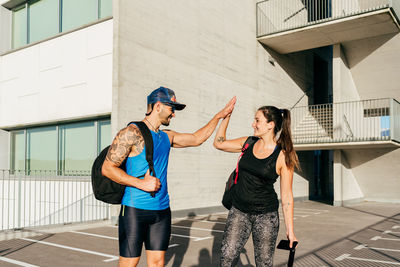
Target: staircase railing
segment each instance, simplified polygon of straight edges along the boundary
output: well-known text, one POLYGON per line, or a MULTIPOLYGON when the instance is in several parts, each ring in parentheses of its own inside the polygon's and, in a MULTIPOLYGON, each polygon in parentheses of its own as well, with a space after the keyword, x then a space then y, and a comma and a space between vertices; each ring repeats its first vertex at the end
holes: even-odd
POLYGON ((295 144, 304 144, 342 142, 384 141, 391 140, 400 143, 400 103, 393 99, 376 99, 374 100, 367 100, 348 102, 306 106, 302 107, 296 107, 292 109, 292 133, 295 144))

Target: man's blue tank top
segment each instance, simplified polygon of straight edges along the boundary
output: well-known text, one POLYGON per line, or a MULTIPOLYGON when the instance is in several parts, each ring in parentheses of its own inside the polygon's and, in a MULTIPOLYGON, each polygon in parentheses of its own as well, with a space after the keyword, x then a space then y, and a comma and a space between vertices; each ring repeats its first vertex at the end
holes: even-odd
MULTIPOLYGON (((152 197, 149 192, 144 191, 135 187, 126 186, 125 192, 122 201, 122 205, 124 205, 140 209, 151 210, 162 210, 169 207, 169 198, 167 184, 167 174, 169 154, 171 145, 167 134, 163 131, 155 132, 150 130, 153 140, 154 147, 153 154, 153 159, 156 176, 160 180, 161 186, 159 190, 155 193, 155 197, 152 197)), ((146 145, 143 150, 139 155, 132 157, 128 157, 126 164, 126 173, 132 176, 137 177, 145 174, 149 168, 149 166, 146 160, 146 145)), ((141 177, 138 179, 142 179, 145 177, 141 177)))

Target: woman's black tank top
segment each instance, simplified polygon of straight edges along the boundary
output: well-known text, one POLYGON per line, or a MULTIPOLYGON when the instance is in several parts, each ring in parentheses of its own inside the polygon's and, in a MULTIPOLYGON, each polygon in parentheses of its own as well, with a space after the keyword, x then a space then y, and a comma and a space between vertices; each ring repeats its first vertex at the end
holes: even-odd
POLYGON ((253 151, 254 143, 247 148, 239 163, 238 180, 236 186, 233 187, 233 205, 238 209, 243 212, 254 214, 266 213, 268 212, 277 211, 279 206, 278 198, 273 185, 276 181, 279 175, 276 172, 276 163, 281 149, 279 144, 271 155, 263 159, 259 159, 254 156, 253 151))

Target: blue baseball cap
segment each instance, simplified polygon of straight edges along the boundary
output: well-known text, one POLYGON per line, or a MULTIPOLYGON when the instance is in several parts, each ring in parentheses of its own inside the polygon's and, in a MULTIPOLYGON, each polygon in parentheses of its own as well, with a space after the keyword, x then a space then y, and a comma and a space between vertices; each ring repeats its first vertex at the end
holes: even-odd
POLYGON ((151 104, 155 103, 159 101, 164 104, 170 105, 171 106, 177 110, 183 110, 186 106, 187 105, 176 102, 176 97, 174 91, 168 88, 164 87, 159 87, 148 95, 147 100, 147 104, 151 104))

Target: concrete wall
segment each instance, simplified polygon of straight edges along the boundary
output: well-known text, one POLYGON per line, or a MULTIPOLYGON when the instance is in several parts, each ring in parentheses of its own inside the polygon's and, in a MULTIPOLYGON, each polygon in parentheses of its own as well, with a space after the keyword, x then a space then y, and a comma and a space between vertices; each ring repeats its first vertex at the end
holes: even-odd
MULTIPOLYGON (((146 96, 154 89, 161 85, 172 88, 176 92, 178 100, 188 105, 184 111, 176 113, 176 117, 172 122, 170 128, 180 132, 193 132, 209 121, 225 104, 235 94, 238 100, 228 131, 228 138, 253 134, 251 125, 255 111, 259 106, 268 104, 291 108, 304 93, 307 82, 305 76, 305 56, 300 54, 282 56, 267 50, 257 42, 255 37, 256 23, 255 13, 256 1, 184 1, 165 2, 161 1, 114 1, 114 46, 112 130, 114 134, 129 121, 143 118, 146 107, 146 96)), ((205 207, 220 206, 225 181, 234 167, 238 155, 219 152, 212 147, 212 137, 199 148, 172 149, 169 168, 169 190, 171 197, 171 206, 173 210, 180 210, 205 207)), ((304 178, 295 175, 295 196, 308 196, 308 189, 304 178)))
MULTIPOLYGON (((400 68, 400 34, 377 37, 350 42, 334 46, 334 66, 333 70, 334 80, 334 102, 385 98, 394 98, 399 99, 400 93, 398 89, 400 68)), ((335 204, 341 203, 345 204, 361 200, 400 202, 399 193, 400 176, 398 172, 398 164, 400 157, 400 150, 393 148, 366 148, 365 149, 335 150, 334 176, 335 180, 335 204)), ((356 109, 349 118, 359 118, 356 124, 366 120, 363 115, 362 106, 358 113, 356 109)), ((341 125, 335 125, 334 129, 342 129, 341 125)), ((376 118, 368 118, 372 120, 376 118)))
POLYGON ((343 151, 355 178, 364 196, 364 199, 370 201, 393 202, 400 203, 399 193, 400 191, 400 176, 399 172, 400 150, 393 148, 382 148, 378 149, 362 149, 347 150, 343 151))
POLYGON ((1 6, 0 7, 0 37, 1 35, 0 42, 0 54, 4 52, 9 50, 11 47, 11 36, 12 12, 7 9, 1 6))
POLYGON ((3 169, 9 169, 10 149, 10 136, 9 132, 1 130, 0 131, 0 170, 3 169))
POLYGON ((363 200, 364 194, 355 176, 347 158, 345 154, 340 150, 335 150, 334 153, 334 203, 335 206, 339 206, 353 203, 358 202, 363 200))
POLYGON ((400 78, 400 34, 390 34, 371 38, 354 41, 343 44, 344 49, 355 85, 361 99, 392 98, 400 99, 400 92, 399 88, 400 78))
POLYGON ((22 125, 33 124, 94 116, 111 112, 112 76, 112 19, 107 21, 87 27, 35 45, 7 54, 0 56, 0 127, 16 127, 22 125))
POLYGON ((333 82, 333 103, 361 100, 355 84, 353 78, 348 62, 345 52, 340 44, 333 45, 333 73, 334 77, 333 82))

